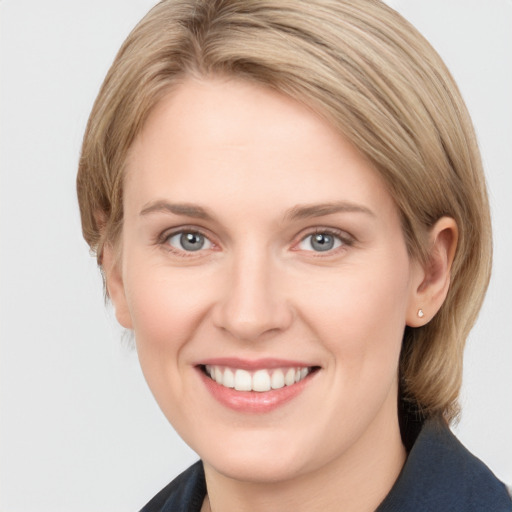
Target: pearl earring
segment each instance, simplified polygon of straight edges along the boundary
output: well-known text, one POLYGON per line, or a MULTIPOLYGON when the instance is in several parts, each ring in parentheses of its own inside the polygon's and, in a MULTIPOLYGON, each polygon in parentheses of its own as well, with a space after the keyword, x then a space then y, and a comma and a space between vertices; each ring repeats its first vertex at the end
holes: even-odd
POLYGON ((424 317, 424 313, 422 309, 419 309, 417 313, 417 314, 419 318, 423 318, 424 317))

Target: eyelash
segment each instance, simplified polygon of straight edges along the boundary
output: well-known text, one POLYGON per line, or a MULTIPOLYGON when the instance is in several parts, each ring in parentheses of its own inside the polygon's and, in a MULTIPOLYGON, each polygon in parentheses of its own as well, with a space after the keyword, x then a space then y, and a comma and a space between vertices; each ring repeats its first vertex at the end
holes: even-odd
MULTIPOLYGON (((340 241, 341 245, 335 248, 324 251, 305 250, 303 251, 312 253, 317 257, 324 257, 331 256, 341 250, 343 250, 354 245, 355 239, 350 235, 347 232, 332 228, 315 228, 314 230, 300 236, 298 241, 293 243, 292 251, 302 251, 298 246, 309 238, 318 235, 325 235, 330 236, 340 241)), ((163 232, 157 239, 157 244, 161 246, 167 251, 172 253, 180 257, 196 257, 205 250, 190 251, 180 250, 170 245, 169 240, 173 237, 178 235, 187 234, 198 235, 205 238, 211 244, 213 248, 218 247, 211 239, 211 236, 196 227, 191 227, 183 226, 178 229, 163 232)))
POLYGON ((202 237, 210 243, 212 247, 216 247, 216 244, 211 240, 211 236, 199 229, 192 227, 183 226, 178 229, 163 232, 157 239, 157 245, 161 246, 165 250, 174 254, 180 257, 196 257, 205 250, 200 249, 197 251, 187 251, 178 249, 169 244, 169 240, 175 236, 185 234, 198 235, 202 237))
POLYGON ((347 233, 347 232, 332 228, 317 228, 312 231, 300 237, 299 241, 294 244, 294 250, 299 251, 302 249, 296 247, 306 241, 309 237, 313 237, 316 235, 325 235, 333 237, 341 242, 340 246, 324 251, 303 251, 306 252, 311 252, 314 257, 328 257, 338 253, 338 252, 354 245, 356 239, 347 233))

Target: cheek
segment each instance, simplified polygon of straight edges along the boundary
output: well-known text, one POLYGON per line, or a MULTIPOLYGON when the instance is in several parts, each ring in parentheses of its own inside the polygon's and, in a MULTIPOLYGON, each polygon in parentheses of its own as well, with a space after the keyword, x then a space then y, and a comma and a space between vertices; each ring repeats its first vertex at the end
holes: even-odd
POLYGON ((327 391, 323 399, 329 411, 330 420, 324 430, 324 435, 340 440, 343 446, 349 446, 381 413, 392 418, 396 415, 396 404, 398 388, 398 365, 404 328, 408 284, 391 269, 380 272, 370 270, 367 266, 365 271, 359 272, 354 268, 351 272, 340 274, 337 279, 332 279, 329 292, 321 292, 322 288, 311 289, 303 295, 305 304, 309 304, 303 319, 314 332, 314 336, 321 341, 329 356, 325 374, 328 381, 327 391), (339 438, 339 431, 347 433, 343 438, 339 438), (330 425, 336 425, 334 432, 330 425))
POLYGON ((166 346, 174 339, 179 340, 187 336, 188 328, 197 322, 203 311, 205 303, 209 302, 210 289, 208 284, 212 280, 195 269, 174 268, 161 263, 145 264, 142 258, 135 258, 127 262, 124 277, 128 304, 134 328, 135 334, 151 340, 156 343, 163 342, 166 346), (168 336, 169 331, 173 333, 172 339, 168 336))
POLYGON ((178 430, 183 420, 183 412, 192 406, 194 399, 190 394, 190 367, 186 365, 191 361, 186 355, 191 339, 201 331, 209 304, 211 303, 209 281, 200 276, 194 277, 192 273, 163 266, 147 267, 133 265, 129 268, 141 269, 127 274, 127 299, 132 319, 138 356, 141 368, 148 385, 157 402, 167 418, 178 430), (201 280, 202 286, 197 282, 201 280))
POLYGON ((314 329, 316 335, 321 339, 333 356, 335 364, 343 365, 345 370, 352 369, 360 373, 377 373, 394 371, 397 365, 405 323, 409 292, 408 278, 404 275, 403 268, 407 268, 408 260, 404 257, 403 266, 398 261, 394 264, 380 265, 346 268, 335 275, 330 275, 329 280, 313 282, 302 292, 303 312, 305 321, 314 329))
POLYGON ((177 270, 164 266, 145 267, 132 264, 128 269, 139 269, 127 271, 126 278, 127 301, 131 316, 141 366, 151 388, 161 381, 180 375, 175 370, 179 370, 184 361, 181 355, 183 349, 196 331, 201 327, 208 307, 211 302, 209 280, 204 277, 182 269, 177 270))

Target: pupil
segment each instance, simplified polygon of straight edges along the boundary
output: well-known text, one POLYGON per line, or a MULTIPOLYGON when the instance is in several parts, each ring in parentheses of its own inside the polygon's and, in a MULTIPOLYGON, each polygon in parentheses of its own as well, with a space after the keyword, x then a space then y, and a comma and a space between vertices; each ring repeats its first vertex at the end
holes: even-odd
POLYGON ((199 250, 203 247, 204 243, 204 238, 202 235, 195 233, 185 233, 181 235, 180 240, 182 247, 186 250, 191 251, 195 251, 199 250))
POLYGON ((312 242, 312 246, 315 250, 320 251, 326 251, 332 249, 334 242, 334 238, 330 235, 320 233, 313 236, 312 242))

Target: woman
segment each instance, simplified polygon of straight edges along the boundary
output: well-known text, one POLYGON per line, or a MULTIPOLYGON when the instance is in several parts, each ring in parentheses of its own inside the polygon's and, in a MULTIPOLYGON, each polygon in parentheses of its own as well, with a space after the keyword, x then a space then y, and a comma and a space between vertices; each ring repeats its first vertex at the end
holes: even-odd
POLYGON ((134 332, 143 374, 164 414, 201 459, 148 503, 143 511, 320 510, 512 510, 505 487, 451 435, 447 425, 457 417, 464 343, 482 302, 490 273, 491 237, 485 182, 472 125, 458 90, 442 62, 425 40, 394 11, 377 1, 239 1, 175 0, 161 2, 142 20, 123 45, 97 98, 85 135, 78 178, 78 189, 84 236, 97 255, 119 323, 134 332))

